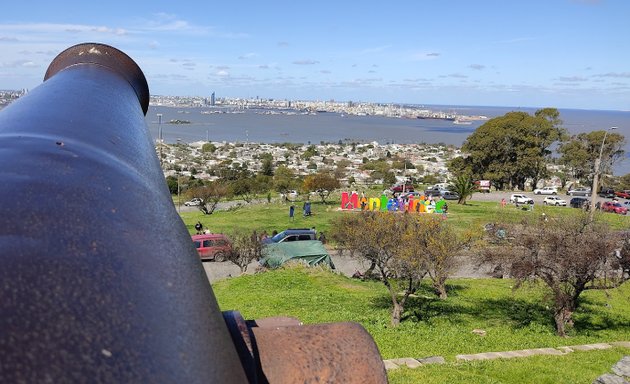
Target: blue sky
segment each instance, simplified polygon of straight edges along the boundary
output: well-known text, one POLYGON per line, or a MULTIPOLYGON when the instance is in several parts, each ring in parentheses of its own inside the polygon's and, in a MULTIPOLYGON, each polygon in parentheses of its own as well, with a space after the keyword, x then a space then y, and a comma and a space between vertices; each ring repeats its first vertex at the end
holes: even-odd
POLYGON ((0 89, 32 88, 41 83, 48 64, 62 50, 74 44, 91 41, 110 44, 124 51, 138 63, 147 77, 152 94, 192 96, 206 96, 214 91, 218 97, 263 97, 267 98, 437 104, 630 110, 630 0, 538 0, 518 1, 492 0, 427 1, 255 1, 220 2, 212 1, 154 1, 145 3, 113 0, 98 2, 62 1, 13 1, 0 13, 0 89))

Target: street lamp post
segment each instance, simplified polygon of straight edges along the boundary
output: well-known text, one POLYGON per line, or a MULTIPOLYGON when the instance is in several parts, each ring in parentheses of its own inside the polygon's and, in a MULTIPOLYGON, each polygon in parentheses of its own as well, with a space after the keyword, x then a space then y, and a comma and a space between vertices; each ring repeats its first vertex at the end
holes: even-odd
POLYGON ((591 198, 589 218, 592 221, 595 209, 595 201, 597 197, 598 187, 598 182, 601 165, 602 156, 606 138, 609 131, 617 129, 617 127, 611 127, 606 130, 601 144, 598 158, 595 160, 593 182, 591 192, 591 198))

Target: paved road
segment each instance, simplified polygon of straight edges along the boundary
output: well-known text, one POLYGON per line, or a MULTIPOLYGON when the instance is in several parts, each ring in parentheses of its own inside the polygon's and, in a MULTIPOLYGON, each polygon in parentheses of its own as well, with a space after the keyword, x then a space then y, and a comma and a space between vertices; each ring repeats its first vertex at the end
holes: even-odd
MULTIPOLYGON (((329 249, 329 253, 338 272, 346 276, 350 277, 357 271, 365 272, 369 267, 370 263, 355 257, 352 257, 346 252, 340 255, 338 251, 333 249, 329 249)), ((240 271, 238 267, 230 262, 215 262, 209 261, 203 263, 204 268, 208 278, 211 283, 226 278, 240 276, 240 271)), ((460 266, 452 273, 452 277, 478 278, 491 276, 490 271, 487 267, 479 267, 471 256, 462 256, 460 266)), ((251 274, 255 273, 259 265, 256 261, 248 266, 247 274, 251 274)))
MULTIPOLYGON (((517 193, 525 195, 533 199, 536 205, 543 205, 543 201, 545 197, 550 195, 536 195, 532 192, 506 191, 496 191, 489 193, 477 193, 473 194, 471 201, 495 201, 498 205, 503 197, 509 204, 510 195, 517 193)), ((561 192, 557 196, 567 202, 567 207, 572 197, 561 192)), ((599 201, 603 202, 612 200, 596 196, 595 195, 596 202, 599 201)), ((619 199, 623 202, 625 200, 619 199)), ((592 199, 589 196, 588 199, 592 199)))

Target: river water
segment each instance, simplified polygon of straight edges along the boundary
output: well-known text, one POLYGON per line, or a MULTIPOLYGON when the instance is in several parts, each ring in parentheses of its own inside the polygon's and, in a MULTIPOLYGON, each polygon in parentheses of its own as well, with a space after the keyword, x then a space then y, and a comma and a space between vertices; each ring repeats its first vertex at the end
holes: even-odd
MULTIPOLYGON (((173 143, 179 140, 186 142, 204 141, 208 139, 212 141, 276 143, 288 142, 297 143, 311 143, 347 141, 353 142, 406 143, 443 143, 461 146, 466 138, 485 121, 474 121, 469 125, 458 125, 446 120, 393 118, 374 116, 357 116, 326 112, 320 112, 315 115, 303 114, 263 114, 268 110, 247 109, 239 113, 200 113, 214 110, 209 108, 184 108, 157 106, 150 106, 146 119, 151 135, 157 140, 159 128, 158 114, 162 114, 162 135, 166 142, 173 143), (172 120, 189 120, 191 124, 168 124, 172 120)), ((563 126, 572 134, 618 127, 617 132, 623 134, 629 141, 625 147, 627 157, 615 167, 615 175, 630 173, 630 111, 612 111, 560 109, 560 117, 564 122, 563 126)), ((511 111, 523 111, 533 114, 536 109, 530 108, 443 106, 427 106, 422 108, 462 115, 481 115, 490 118, 503 115, 511 111)))

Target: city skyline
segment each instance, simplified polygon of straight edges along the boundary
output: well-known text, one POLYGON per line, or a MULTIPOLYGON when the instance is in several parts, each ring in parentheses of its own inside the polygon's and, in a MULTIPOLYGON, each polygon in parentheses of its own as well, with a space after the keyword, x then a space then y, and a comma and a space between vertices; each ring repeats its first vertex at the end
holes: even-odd
POLYGON ((41 1, 11 3, 0 18, 0 89, 33 88, 39 84, 50 61, 65 48, 78 43, 93 41, 111 45, 124 51, 138 63, 146 75, 152 94, 161 95, 234 97, 253 98, 258 97, 293 100, 322 100, 439 105, 472 105, 630 110, 630 41, 630 26, 624 18, 630 13, 630 3, 620 0, 571 0, 515 2, 479 1, 418 2, 404 1, 391 5, 369 1, 359 5, 323 1, 316 4, 293 2, 239 2, 238 7, 225 3, 206 3, 192 1, 187 4, 159 1, 148 4, 124 3, 114 0, 103 4, 69 1, 61 6, 41 1))

